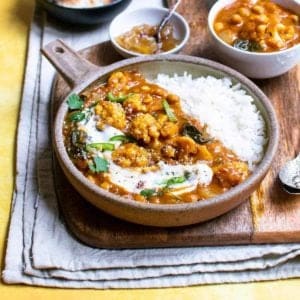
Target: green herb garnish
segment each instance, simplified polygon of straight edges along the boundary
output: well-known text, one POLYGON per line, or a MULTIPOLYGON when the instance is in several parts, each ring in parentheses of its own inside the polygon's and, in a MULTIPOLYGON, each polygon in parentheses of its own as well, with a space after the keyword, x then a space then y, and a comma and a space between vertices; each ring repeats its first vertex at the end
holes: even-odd
POLYGON ((208 137, 203 133, 199 131, 196 127, 188 123, 186 123, 185 125, 184 123, 182 134, 186 136, 188 136, 193 139, 196 143, 200 144, 204 144, 212 140, 212 138, 208 137))
POLYGON ((109 164, 107 160, 103 158, 99 157, 95 157, 94 159, 93 157, 93 163, 89 163, 89 168, 93 173, 97 173, 106 172, 108 171, 108 166, 109 164))
POLYGON ((129 136, 123 135, 117 135, 112 137, 108 140, 110 141, 114 141, 129 142, 135 142, 135 139, 129 136))
POLYGON ((145 189, 141 191, 140 194, 141 195, 147 198, 148 198, 156 194, 156 190, 154 189, 145 189))
POLYGON ((83 103, 84 103, 82 99, 76 94, 72 94, 68 97, 67 102, 68 106, 70 110, 78 110, 82 108, 83 107, 83 103))
POLYGON ((177 122, 177 119, 167 100, 163 100, 162 104, 163 104, 164 109, 168 117, 171 122, 177 122))
POLYGON ((114 96, 110 91, 107 95, 107 99, 112 102, 124 102, 129 96, 130 95, 126 95, 114 96))
POLYGON ((85 113, 84 113, 80 111, 76 111, 72 113, 71 113, 68 118, 70 121, 79 122, 85 119, 86 116, 85 113))
POLYGON ((86 150, 89 151, 93 150, 93 149, 101 151, 113 151, 115 149, 115 145, 111 143, 90 143, 92 144, 87 144, 86 146, 86 150))
POLYGON ((179 184, 184 182, 188 179, 184 176, 180 176, 178 177, 173 177, 169 179, 164 182, 166 188, 167 186, 167 188, 170 187, 172 185, 179 184))
POLYGON ((258 42, 248 40, 236 39, 233 45, 233 47, 244 51, 254 52, 258 52, 262 50, 261 46, 257 43, 258 42))

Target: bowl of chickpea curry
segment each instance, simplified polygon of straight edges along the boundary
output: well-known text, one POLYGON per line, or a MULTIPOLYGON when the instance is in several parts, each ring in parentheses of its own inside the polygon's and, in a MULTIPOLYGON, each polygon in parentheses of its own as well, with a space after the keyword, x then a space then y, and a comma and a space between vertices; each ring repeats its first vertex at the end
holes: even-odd
POLYGON ((300 4, 293 0, 280 1, 282 0, 219 0, 211 9, 209 13, 208 25, 217 53, 222 61, 249 77, 254 78, 268 78, 277 76, 286 72, 300 62, 300 4))
MULTIPOLYGON (((106 67, 97 67, 82 58, 63 43, 58 40, 47 45, 43 50, 44 55, 50 60, 73 89, 62 103, 55 118, 53 133, 53 143, 57 158, 66 176, 77 191, 88 201, 98 208, 116 217, 139 224, 164 227, 188 225, 211 219, 228 211, 242 202, 256 189, 268 170, 274 157, 278 141, 278 128, 275 114, 268 99, 255 85, 242 75, 227 67, 208 60, 186 56, 178 55, 139 57, 121 61, 106 67), (169 75, 180 74, 179 81, 186 79, 196 84, 197 77, 203 76, 203 81, 197 84, 211 84, 211 90, 215 89, 217 84, 221 84, 230 93, 237 93, 251 99, 259 120, 263 125, 263 133, 265 141, 262 145, 261 157, 252 165, 242 158, 238 149, 236 153, 219 138, 211 133, 204 121, 199 120, 193 112, 198 112, 193 108, 188 112, 189 99, 183 101, 185 90, 178 94, 163 87, 164 78, 159 82, 154 80, 162 71, 169 75), (192 75, 187 79, 186 70, 192 75), (238 89, 242 86, 246 90, 242 92, 238 89), (232 87, 227 83, 232 79, 232 87), (76 72, 70 66, 76 66, 76 72)), ((235 96, 230 100, 235 101, 235 96)))

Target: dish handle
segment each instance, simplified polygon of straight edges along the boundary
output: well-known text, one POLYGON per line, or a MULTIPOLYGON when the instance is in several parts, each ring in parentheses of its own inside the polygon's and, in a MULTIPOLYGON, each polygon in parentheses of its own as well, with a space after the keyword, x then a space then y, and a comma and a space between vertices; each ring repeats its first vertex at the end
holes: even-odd
POLYGON ((66 45, 62 40, 57 39, 49 43, 40 50, 43 54, 51 63, 60 74, 66 81, 71 88, 73 88, 81 83, 83 83, 97 71, 99 71, 99 67, 93 64, 87 60, 82 57, 77 53, 66 45))

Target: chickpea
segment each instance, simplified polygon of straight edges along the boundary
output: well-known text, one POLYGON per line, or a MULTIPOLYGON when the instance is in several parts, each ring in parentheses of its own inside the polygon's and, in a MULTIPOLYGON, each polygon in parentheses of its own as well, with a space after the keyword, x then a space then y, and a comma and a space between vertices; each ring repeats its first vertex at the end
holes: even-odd
POLYGON ((274 48, 280 48, 284 47, 284 42, 280 39, 272 38, 270 38, 266 40, 266 43, 270 46, 274 48))
POLYGON ((237 35, 232 31, 230 29, 226 29, 226 30, 220 32, 219 34, 220 38, 226 42, 226 43, 231 44, 237 39, 237 35))
POLYGON ((170 103, 180 102, 178 101, 180 100, 179 96, 178 96, 174 94, 168 94, 167 99, 170 103))
POLYGON ((296 15, 291 15, 290 18, 295 24, 298 24, 299 20, 299 17, 296 15))
POLYGON ((285 38, 283 39, 289 40, 287 39, 292 39, 295 34, 295 30, 293 26, 288 26, 285 31, 283 37, 285 38))
POLYGON ((257 38, 257 32, 253 32, 250 34, 250 38, 254 40, 258 39, 257 38))
POLYGON ((224 29, 224 24, 222 22, 218 22, 214 25, 216 26, 214 27, 216 31, 220 31, 224 29))
POLYGON ((156 95, 160 96, 164 98, 167 98, 168 94, 168 92, 162 88, 157 87, 157 88, 154 89, 152 93, 156 95))
POLYGON ((257 14, 263 14, 264 12, 264 8, 262 6, 258 5, 254 5, 252 8, 252 11, 257 14))
POLYGON ((108 85, 114 88, 121 89, 127 85, 128 79, 123 72, 117 71, 119 72, 115 72, 109 77, 108 81, 108 85))
POLYGON ((257 26, 257 31, 260 35, 265 33, 267 28, 267 25, 262 24, 257 26))
POLYGON ((255 16, 254 21, 255 21, 260 24, 264 24, 268 23, 269 19, 265 14, 260 14, 262 15, 255 16))
POLYGON ((240 15, 244 17, 248 17, 250 14, 250 10, 249 9, 245 7, 241 7, 238 11, 240 15))
POLYGON ((276 28, 278 32, 281 32, 285 30, 286 28, 286 26, 284 24, 280 23, 276 25, 276 28))
POLYGON ((145 92, 149 92, 151 89, 149 86, 145 85, 141 87, 141 90, 145 92))
POLYGON ((101 183, 100 186, 102 188, 108 190, 110 189, 111 185, 109 182, 105 181, 101 183))
POLYGON ((146 95, 145 95, 143 99, 143 103, 148 104, 152 102, 153 100, 152 96, 148 94, 146 95))
POLYGON ((241 24, 243 20, 242 21, 242 17, 238 14, 233 14, 233 16, 231 18, 231 23, 236 24, 241 24))
POLYGON ((179 129, 178 125, 173 123, 174 122, 165 122, 161 129, 161 135, 164 137, 173 137, 177 135, 179 131, 179 129))
POLYGON ((197 202, 199 200, 199 196, 196 194, 192 193, 192 194, 185 195, 184 200, 186 202, 197 202))
POLYGON ((136 201, 141 202, 146 202, 146 197, 143 196, 139 194, 134 194, 133 197, 136 201))
POLYGON ((160 204, 160 201, 159 197, 151 197, 149 200, 150 203, 159 204, 160 204))

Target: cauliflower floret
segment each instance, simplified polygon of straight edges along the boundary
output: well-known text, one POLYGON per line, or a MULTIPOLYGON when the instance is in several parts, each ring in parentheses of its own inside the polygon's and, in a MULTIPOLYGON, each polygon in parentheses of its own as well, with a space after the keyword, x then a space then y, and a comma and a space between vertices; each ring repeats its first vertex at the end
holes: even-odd
POLYGON ((128 96, 128 97, 124 103, 124 107, 125 107, 127 111, 134 112, 145 112, 147 109, 145 105, 144 105, 142 101, 141 96, 140 94, 135 93, 133 94, 128 96))
POLYGON ((159 124, 153 116, 149 114, 139 114, 132 120, 131 125, 129 129, 130 134, 135 138, 139 140, 143 140, 146 144, 148 144, 152 141, 157 139, 158 138, 160 134, 159 129, 160 131, 160 126, 159 124))
POLYGON ((97 124, 97 128, 102 129, 105 124, 107 124, 119 129, 124 129, 126 126, 126 117, 124 109, 123 109, 121 104, 107 101, 101 101, 96 105, 95 109, 95 113, 101 117, 97 124))
POLYGON ((112 158, 114 162, 122 167, 145 167, 149 165, 150 157, 149 153, 147 152, 145 148, 137 146, 138 145, 131 143, 126 144, 122 145, 112 153, 112 158))

